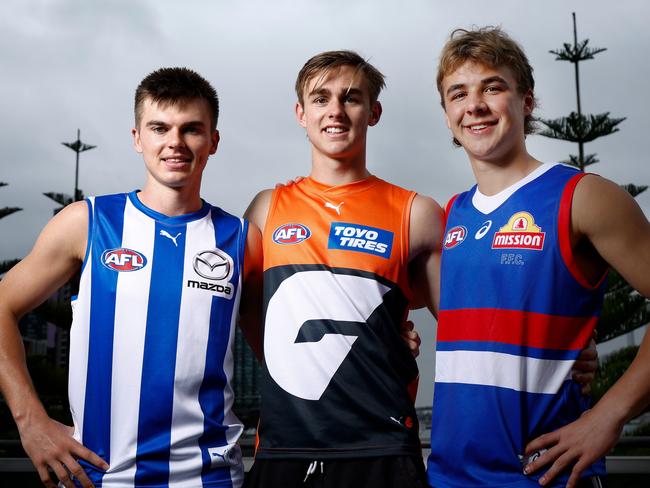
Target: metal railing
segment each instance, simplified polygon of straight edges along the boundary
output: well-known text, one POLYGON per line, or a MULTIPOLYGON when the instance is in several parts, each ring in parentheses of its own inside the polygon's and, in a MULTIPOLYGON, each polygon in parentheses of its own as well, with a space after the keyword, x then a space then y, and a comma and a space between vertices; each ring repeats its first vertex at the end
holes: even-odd
MULTIPOLYGON (((0 473, 30 473, 36 471, 29 458, 25 456, 19 440, 0 440, 0 453, 7 452, 14 457, 0 457, 0 473)), ((609 474, 650 474, 650 456, 616 456, 606 456, 607 470, 609 474)), ((628 436, 620 438, 615 447, 633 447, 650 448, 650 436, 628 436)), ((244 439, 241 443, 242 451, 244 455, 244 463, 247 470, 253 462, 254 442, 250 439, 244 439)), ((423 455, 426 459, 431 444, 423 441, 423 455)))

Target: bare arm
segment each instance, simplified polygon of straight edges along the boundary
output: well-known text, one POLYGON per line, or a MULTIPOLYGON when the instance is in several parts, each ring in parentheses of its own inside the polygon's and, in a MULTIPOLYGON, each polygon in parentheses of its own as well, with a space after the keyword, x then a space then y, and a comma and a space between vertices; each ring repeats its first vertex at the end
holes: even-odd
MULTIPOLYGON (((647 332, 635 359, 627 371, 602 398, 592 410, 586 412, 576 421, 558 430, 535 439, 526 447, 529 453, 546 448, 547 452, 529 466, 527 472, 532 472, 552 462, 551 467, 539 482, 546 484, 561 471, 574 465, 567 487, 571 488, 575 486, 582 471, 611 449, 618 439, 624 424, 639 413, 650 401, 650 337, 647 332)), ((617 270, 634 288, 646 297, 650 295, 650 224, 632 197, 614 183, 593 175, 588 175, 582 179, 576 188, 572 211, 572 228, 576 248, 587 241, 602 259, 617 270)), ((600 263, 597 258, 582 262, 586 272, 597 273, 600 263)))
POLYGON ((244 291, 240 309, 240 318, 239 323, 246 339, 259 361, 263 362, 263 338, 261 318, 262 312, 263 268, 262 239, 262 233, 268 213, 273 190, 264 190, 257 194, 245 212, 244 217, 249 220, 249 228, 246 245, 244 291))
POLYGON ((244 267, 243 293, 239 313, 239 324, 246 339, 259 361, 263 361, 261 316, 262 306, 262 253, 261 234, 255 223, 249 222, 247 238, 245 250, 244 267))
POLYGON ((427 306, 433 315, 437 317, 439 301, 440 285, 440 261, 444 228, 444 218, 442 208, 432 199, 428 197, 417 195, 412 204, 410 220, 409 265, 409 273, 414 294, 412 308, 427 306))
POLYGON ((103 469, 108 469, 106 463, 71 437, 72 429, 49 418, 37 395, 26 367, 25 354, 18 326, 21 317, 44 301, 79 269, 85 252, 87 227, 87 205, 83 202, 78 202, 67 207, 47 224, 29 255, 6 274, 0 284, 0 387, 18 427, 24 449, 30 457, 46 486, 55 486, 48 472, 48 465, 66 486, 74 486, 65 468, 78 478, 84 487, 93 485, 74 458, 81 457, 103 469))

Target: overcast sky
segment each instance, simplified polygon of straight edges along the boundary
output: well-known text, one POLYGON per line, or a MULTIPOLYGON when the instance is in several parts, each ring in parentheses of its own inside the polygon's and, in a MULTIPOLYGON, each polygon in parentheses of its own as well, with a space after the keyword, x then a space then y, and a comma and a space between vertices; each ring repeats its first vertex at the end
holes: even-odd
MULTIPOLYGON (((474 183, 464 152, 453 148, 439 106, 434 77, 439 51, 453 28, 498 24, 523 45, 535 70, 538 116, 555 119, 576 109, 572 64, 557 61, 547 52, 573 40, 571 12, 577 12, 579 39, 589 38, 592 46, 609 49, 581 66, 583 112, 625 117, 620 132, 587 145, 587 153, 597 153, 601 163, 591 169, 619 183, 650 184, 650 165, 646 153, 649 100, 647 96, 650 4, 645 0, 543 0, 444 1, 422 0, 312 0, 164 1, 2 0, 0 7, 0 120, 3 154, 0 169, 0 180, 10 184, 0 189, 0 206, 19 206, 25 210, 0 220, 0 260, 25 256, 56 205, 41 194, 50 191, 72 194, 74 183, 74 153, 59 143, 74 140, 80 127, 83 141, 99 147, 81 155, 80 186, 87 195, 121 192, 139 188, 144 180, 143 163, 131 146, 132 103, 134 88, 146 74, 162 66, 188 66, 214 83, 221 100, 219 151, 210 161, 204 176, 203 198, 239 215, 257 191, 309 171, 309 144, 294 117, 294 80, 301 66, 311 56, 323 50, 355 49, 387 75, 387 87, 380 97, 384 109, 380 124, 369 131, 368 160, 370 171, 387 180, 435 198, 442 203, 474 183)), ((431 403, 432 326, 424 313, 415 315, 423 336, 419 406, 431 403)), ((544 161, 562 160, 578 146, 533 135, 528 142, 530 153, 544 161)), ((650 191, 637 199, 650 216, 650 191)))

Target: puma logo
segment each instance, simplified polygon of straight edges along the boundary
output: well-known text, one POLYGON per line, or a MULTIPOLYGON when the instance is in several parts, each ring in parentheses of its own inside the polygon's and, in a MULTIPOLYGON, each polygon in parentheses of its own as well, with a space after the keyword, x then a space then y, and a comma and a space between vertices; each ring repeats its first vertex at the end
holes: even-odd
POLYGON ((325 208, 329 208, 335 210, 338 216, 339 214, 340 216, 340 207, 345 203, 343 202, 339 203, 341 204, 335 205, 327 201, 324 204, 325 208))
POLYGON ((182 233, 178 233, 175 237, 170 234, 165 230, 160 230, 160 232, 159 234, 164 237, 169 238, 173 242, 176 247, 178 247, 177 241, 176 240, 181 234, 182 233))

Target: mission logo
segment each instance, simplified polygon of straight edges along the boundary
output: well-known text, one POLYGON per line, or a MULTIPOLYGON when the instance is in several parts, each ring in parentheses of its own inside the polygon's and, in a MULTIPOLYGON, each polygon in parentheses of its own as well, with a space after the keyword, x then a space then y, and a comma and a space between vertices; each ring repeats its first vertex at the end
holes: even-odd
POLYGON ((147 261, 146 257, 140 252, 126 248, 118 248, 104 251, 101 256, 101 261, 103 265, 112 270, 120 272, 128 272, 140 270, 146 265, 147 261))
POLYGON ((297 244, 307 239, 311 236, 311 231, 307 226, 297 223, 290 223, 279 226, 274 232, 272 238, 275 243, 284 245, 291 244, 297 244))
POLYGON ((530 213, 522 211, 512 215, 505 226, 501 227, 499 231, 494 234, 492 245, 492 249, 519 249, 542 250, 544 245, 545 234, 540 227, 536 225, 533 217, 530 213))

